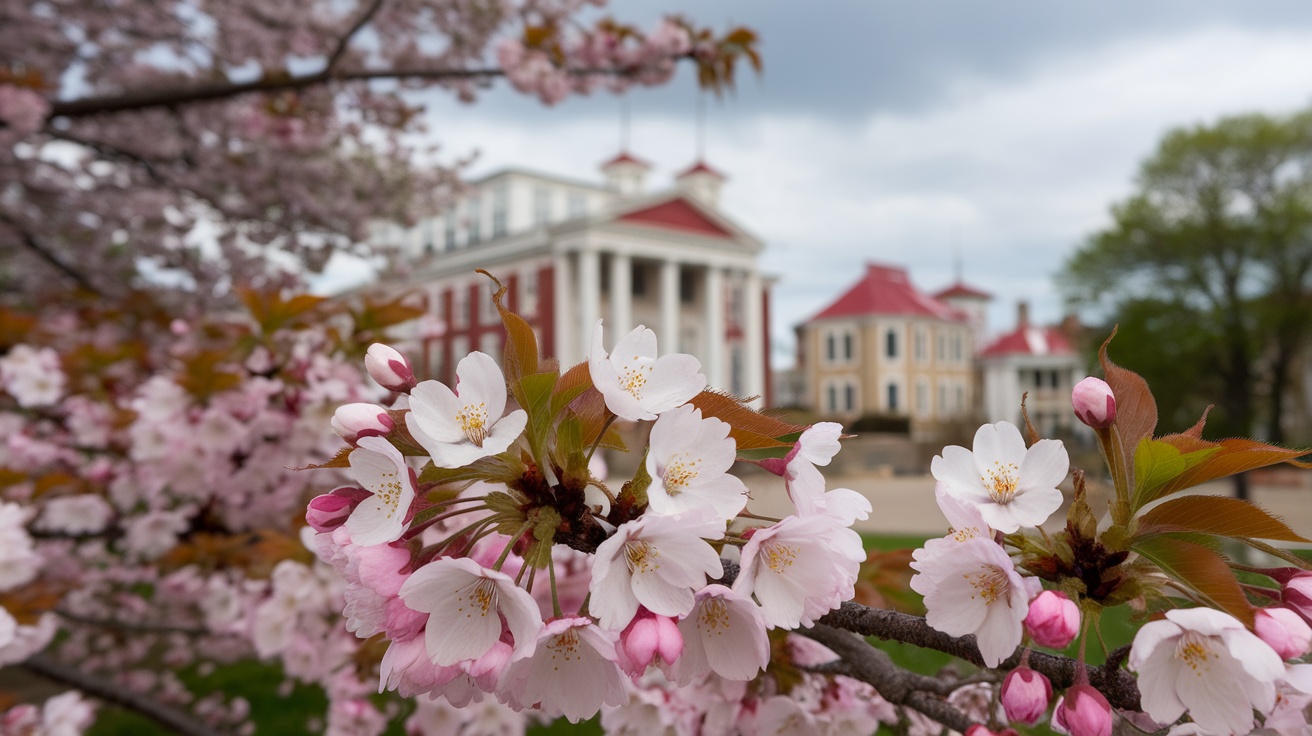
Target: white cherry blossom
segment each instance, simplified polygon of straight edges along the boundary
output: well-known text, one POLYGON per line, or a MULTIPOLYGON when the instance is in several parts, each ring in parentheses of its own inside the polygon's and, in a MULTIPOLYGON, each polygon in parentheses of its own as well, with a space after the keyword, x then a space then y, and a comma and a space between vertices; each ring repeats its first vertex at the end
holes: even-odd
POLYGON ((748 491, 742 480, 727 473, 736 458, 736 443, 729 435, 729 424, 715 418, 703 418, 699 409, 691 406, 682 406, 660 416, 652 426, 645 469, 653 480, 647 491, 650 514, 677 515, 700 509, 710 509, 720 521, 731 521, 746 505, 748 491))
POLYGON ((1160 723, 1172 723, 1187 711, 1196 725, 1210 734, 1248 734, 1254 726, 1253 710, 1268 714, 1275 705, 1276 683, 1287 675, 1279 654, 1229 614, 1207 608, 1167 610, 1166 619, 1147 623, 1136 634, 1128 660, 1128 667, 1137 673, 1144 712, 1160 723))
POLYGON ((931 472, 947 494, 976 506, 985 522, 994 529, 1010 534, 1025 526, 1038 526, 1060 507, 1064 495, 1056 486, 1066 477, 1069 467, 1069 458, 1061 441, 1042 439, 1027 449, 1017 427, 1006 421, 979 427, 974 439, 973 452, 959 446, 948 446, 931 462, 931 472))
POLYGON ((911 567, 918 572, 910 581, 910 587, 925 597, 927 623, 934 629, 953 636, 975 635, 985 666, 995 667, 1015 650, 1021 641, 1028 602, 1041 586, 1036 578, 1024 578, 1017 573, 1013 562, 1003 549, 991 539, 967 536, 959 541, 949 536, 943 545, 915 550, 911 567))
POLYGON ((416 570, 402 585, 399 594, 406 606, 413 610, 429 614, 425 632, 425 644, 432 662, 442 667, 481 657, 498 642, 506 630, 513 636, 513 658, 525 657, 533 654, 543 622, 537 603, 528 592, 516 586, 513 579, 501 572, 485 569, 469 558, 440 558, 416 570))
POLYGON ((435 465, 445 468, 457 468, 466 466, 481 458, 502 453, 522 434, 527 422, 527 413, 521 408, 506 414, 507 390, 504 375, 492 357, 482 352, 474 352, 459 360, 456 371, 457 377, 456 392, 438 381, 430 380, 421 382, 410 391, 410 412, 406 414, 406 424, 412 436, 428 451, 435 465))
POLYGON ((596 551, 589 590, 591 594, 590 609, 599 619, 602 627, 613 630, 623 629, 634 617, 640 604, 659 616, 684 616, 693 608, 694 592, 705 584, 707 576, 718 577, 724 572, 719 556, 706 540, 722 538, 725 527, 721 521, 702 512, 678 517, 648 516, 621 525, 596 551))
POLYGON ((675 675, 680 685, 688 685, 697 677, 709 671, 729 680, 744 681, 753 679, 768 663, 770 654, 766 625, 758 607, 749 599, 722 585, 712 583, 696 593, 696 602, 690 614, 677 624, 684 639, 684 651, 675 666, 675 675))
POLYGON ((589 357, 589 370, 593 384, 604 398, 608 409, 622 419, 633 421, 656 419, 657 415, 684 404, 703 390, 708 382, 700 371, 700 362, 693 356, 679 353, 657 357, 657 344, 655 332, 644 326, 639 326, 620 339, 609 354, 604 350, 602 321, 598 320, 593 335, 592 348, 589 357))
POLYGON ((359 503, 344 524, 353 544, 363 546, 390 543, 400 538, 406 530, 408 513, 416 494, 416 478, 399 451, 382 437, 365 437, 359 439, 357 448, 350 453, 349 460, 353 476, 363 489, 373 494, 359 503))
POLYGON ((537 706, 549 716, 563 715, 573 723, 595 715, 603 705, 617 706, 627 702, 626 677, 618 666, 615 634, 598 627, 588 618, 562 618, 547 623, 538 636, 535 655, 511 663, 498 687, 499 696, 515 708, 537 706))
POLYGON ((859 535, 829 515, 791 516, 770 527, 756 529, 741 552, 740 571, 732 590, 744 596, 754 595, 761 607, 763 617, 769 627, 796 628, 800 625, 811 626, 816 619, 852 597, 859 566, 866 557, 859 535))

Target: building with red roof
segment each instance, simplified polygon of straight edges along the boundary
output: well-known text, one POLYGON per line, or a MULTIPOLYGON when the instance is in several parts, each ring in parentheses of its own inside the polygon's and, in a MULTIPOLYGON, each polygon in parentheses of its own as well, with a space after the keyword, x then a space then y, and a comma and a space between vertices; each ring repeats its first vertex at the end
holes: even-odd
POLYGON ((384 222, 376 228, 374 243, 392 250, 408 273, 387 283, 387 290, 417 292, 428 311, 428 321, 442 324, 441 334, 414 335, 412 351, 424 356, 421 371, 450 384, 457 361, 475 349, 500 358, 505 332, 491 300, 492 281, 474 271, 485 268, 509 288, 508 302, 537 332, 541 349, 567 366, 586 359, 596 321, 603 319, 607 346, 640 324, 656 330, 661 353, 684 352, 697 356, 711 386, 770 402, 768 320, 769 284, 756 265, 764 244, 720 210, 717 197, 726 177, 701 161, 678 174, 670 188, 649 193, 645 181, 653 166, 623 151, 600 166, 605 183, 584 182, 522 169, 502 170, 472 182, 445 211, 410 228, 384 222))
POLYGON ((1070 393, 1075 383, 1084 376, 1082 359, 1066 334, 1056 327, 1034 325, 1030 322, 1027 303, 1018 304, 1016 329, 998 336, 980 350, 977 357, 981 379, 984 415, 988 422, 1008 421, 1019 425, 1022 420, 1020 408, 1023 395, 1031 421, 1041 435, 1052 437, 1076 429, 1076 421, 1071 410, 1070 393))
POLYGON ((803 377, 808 405, 820 413, 846 422, 865 415, 907 418, 913 435, 928 436, 941 424, 973 416, 974 399, 972 314, 918 290, 911 282, 905 269, 892 265, 868 263, 860 279, 808 320, 798 326, 798 365, 803 377))

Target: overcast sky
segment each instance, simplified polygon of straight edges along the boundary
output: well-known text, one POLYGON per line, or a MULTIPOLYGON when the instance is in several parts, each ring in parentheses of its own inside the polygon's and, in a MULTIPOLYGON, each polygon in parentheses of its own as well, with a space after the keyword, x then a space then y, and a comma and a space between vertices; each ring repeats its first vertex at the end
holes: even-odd
MULTIPOLYGON (((867 260, 905 265, 917 285, 929 292, 953 281, 953 248, 960 247, 966 281, 996 295, 990 319, 995 330, 1013 325, 1016 300, 1029 300, 1040 320, 1057 320, 1063 307, 1052 277, 1087 235, 1108 223, 1108 205, 1130 193, 1138 165, 1168 129, 1247 111, 1288 112, 1312 101, 1312 3, 1181 1, 1076 3, 1051 0, 938 0, 934 2, 748 2, 744 0, 624 0, 611 7, 617 17, 647 22, 665 11, 685 11, 703 25, 746 24, 761 33, 764 75, 742 74, 736 94, 708 104, 707 161, 729 175, 722 202, 729 215, 767 243, 761 268, 777 277, 773 330, 777 365, 791 363, 792 325, 807 318, 849 285, 867 260)), ((508 90, 502 82, 470 107, 435 93, 427 101, 434 135, 450 156, 478 152, 471 176, 513 164, 595 180, 597 164, 618 150, 620 105, 616 97, 574 98, 552 109, 508 90)), ((695 88, 690 67, 665 88, 631 91, 631 151, 657 165, 649 184, 661 185, 695 158, 695 88)))

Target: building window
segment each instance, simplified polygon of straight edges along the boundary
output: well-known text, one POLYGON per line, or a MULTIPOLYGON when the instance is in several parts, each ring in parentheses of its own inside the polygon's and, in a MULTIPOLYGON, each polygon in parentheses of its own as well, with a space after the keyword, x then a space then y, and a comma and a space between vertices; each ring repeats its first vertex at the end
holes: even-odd
POLYGON ((843 335, 842 345, 843 343, 842 358, 845 361, 851 361, 854 356, 854 344, 853 334, 850 332, 845 332, 843 335))
POLYGON ((825 352, 828 364, 839 365, 849 363, 856 357, 855 333, 849 328, 831 328, 825 332, 825 352))
POLYGON ((963 352, 963 340, 962 335, 959 333, 954 336, 953 345, 953 357, 956 362, 962 362, 964 357, 963 352))
POLYGON ((467 213, 468 221, 468 243, 472 245, 478 243, 481 239, 482 204, 480 197, 474 197, 469 200, 467 213))
POLYGON ((452 347, 451 362, 456 363, 469 354, 469 338, 464 335, 457 335, 452 340, 452 347))
POLYGON ((928 385, 922 381, 917 383, 916 390, 916 413, 921 416, 926 416, 930 413, 929 404, 929 396, 928 385))
POLYGON ((955 409, 958 414, 961 414, 965 408, 965 396, 964 387, 958 385, 955 390, 955 409))
POLYGON ((897 332, 891 328, 886 334, 886 358, 893 359, 898 357, 898 347, 897 332))
POLYGON ((636 263, 631 263, 631 291, 634 297, 643 297, 647 295, 648 286, 647 269, 641 265, 636 263))
POLYGON ((942 333, 937 334, 936 349, 936 360, 939 362, 946 362, 947 358, 947 339, 946 334, 942 333))
POLYGON ((506 236, 508 227, 509 190, 507 184, 502 184, 493 191, 492 218, 492 237, 497 238, 506 236))
POLYGON ((551 191, 548 187, 542 186, 537 186, 534 190, 534 222, 535 226, 542 227, 550 223, 551 216, 551 191))
POLYGON ((425 255, 432 255, 435 251, 435 224, 433 218, 429 218, 424 221, 424 241, 423 250, 425 255))
POLYGON ((691 270, 679 269, 679 284, 680 300, 682 304, 689 305, 694 304, 696 300, 696 282, 695 275, 691 270))
POLYGON ((538 308, 538 273, 536 269, 529 269, 521 274, 520 283, 520 309, 526 317, 536 315, 538 308))
POLYGON ((567 204, 568 216, 571 218, 584 217, 587 213, 587 205, 585 196, 581 193, 577 192, 571 192, 568 196, 567 204))
POLYGON ((938 383, 938 414, 941 416, 945 416, 949 414, 948 399, 948 387, 943 383, 938 383))
POLYGON ((887 407, 890 412, 895 412, 899 411, 899 388, 897 384, 891 383, 886 386, 887 398, 887 407))
POLYGON ((483 281, 479 287, 478 296, 479 302, 478 307, 479 323, 486 325, 498 324, 500 322, 498 313, 492 298, 492 284, 487 281, 483 281))
POLYGON ((827 409, 831 412, 838 412, 838 394, 837 385, 830 383, 827 388, 827 409))
POLYGON ((469 307, 469 289, 463 285, 459 285, 453 289, 453 309, 452 322, 455 327, 468 327, 470 314, 469 307))
POLYGON ((491 356, 499 366, 502 360, 501 335, 497 332, 489 332, 484 334, 480 337, 479 346, 479 350, 491 356))
POLYGON ((917 327, 914 332, 913 341, 913 354, 917 363, 923 363, 926 358, 926 337, 924 328, 917 327))
POLYGON ((444 250, 449 251, 456 249, 456 216, 454 210, 448 210, 444 217, 444 250))
POLYGON ((826 346, 826 358, 829 363, 833 363, 837 362, 837 338, 835 334, 831 332, 826 334, 825 338, 826 346))
POLYGON ((843 411, 848 412, 854 411, 857 405, 856 398, 856 388, 853 383, 849 382, 844 387, 844 404, 843 411))
POLYGON ((746 394, 747 390, 745 383, 744 369, 742 351, 741 346, 735 345, 730 349, 730 376, 729 381, 731 393, 737 396, 742 396, 746 394))

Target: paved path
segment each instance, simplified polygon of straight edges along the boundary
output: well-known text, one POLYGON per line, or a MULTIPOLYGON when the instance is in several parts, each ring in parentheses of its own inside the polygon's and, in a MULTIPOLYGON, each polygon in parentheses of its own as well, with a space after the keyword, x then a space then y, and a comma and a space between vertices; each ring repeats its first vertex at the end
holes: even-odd
MULTIPOLYGON (((884 477, 870 474, 858 475, 827 475, 827 487, 832 488, 846 487, 860 492, 870 500, 873 510, 870 519, 855 524, 858 531, 885 534, 920 534, 935 536, 946 532, 947 523, 934 501, 934 479, 929 475, 884 477)), ((1253 488, 1253 500, 1270 512, 1282 518, 1297 533, 1312 538, 1312 487, 1259 487, 1253 488)), ((752 494, 751 510, 764 515, 779 517, 790 513, 790 504, 783 490, 782 480, 766 473, 754 473, 744 478, 752 494)), ((1231 495, 1231 486, 1228 479, 1199 486, 1194 492, 1216 495, 1231 495)), ((1064 525, 1065 512, 1065 508, 1053 516, 1047 527, 1058 528, 1064 525)), ((1095 512, 1106 508, 1105 501, 1093 500, 1095 512)))

